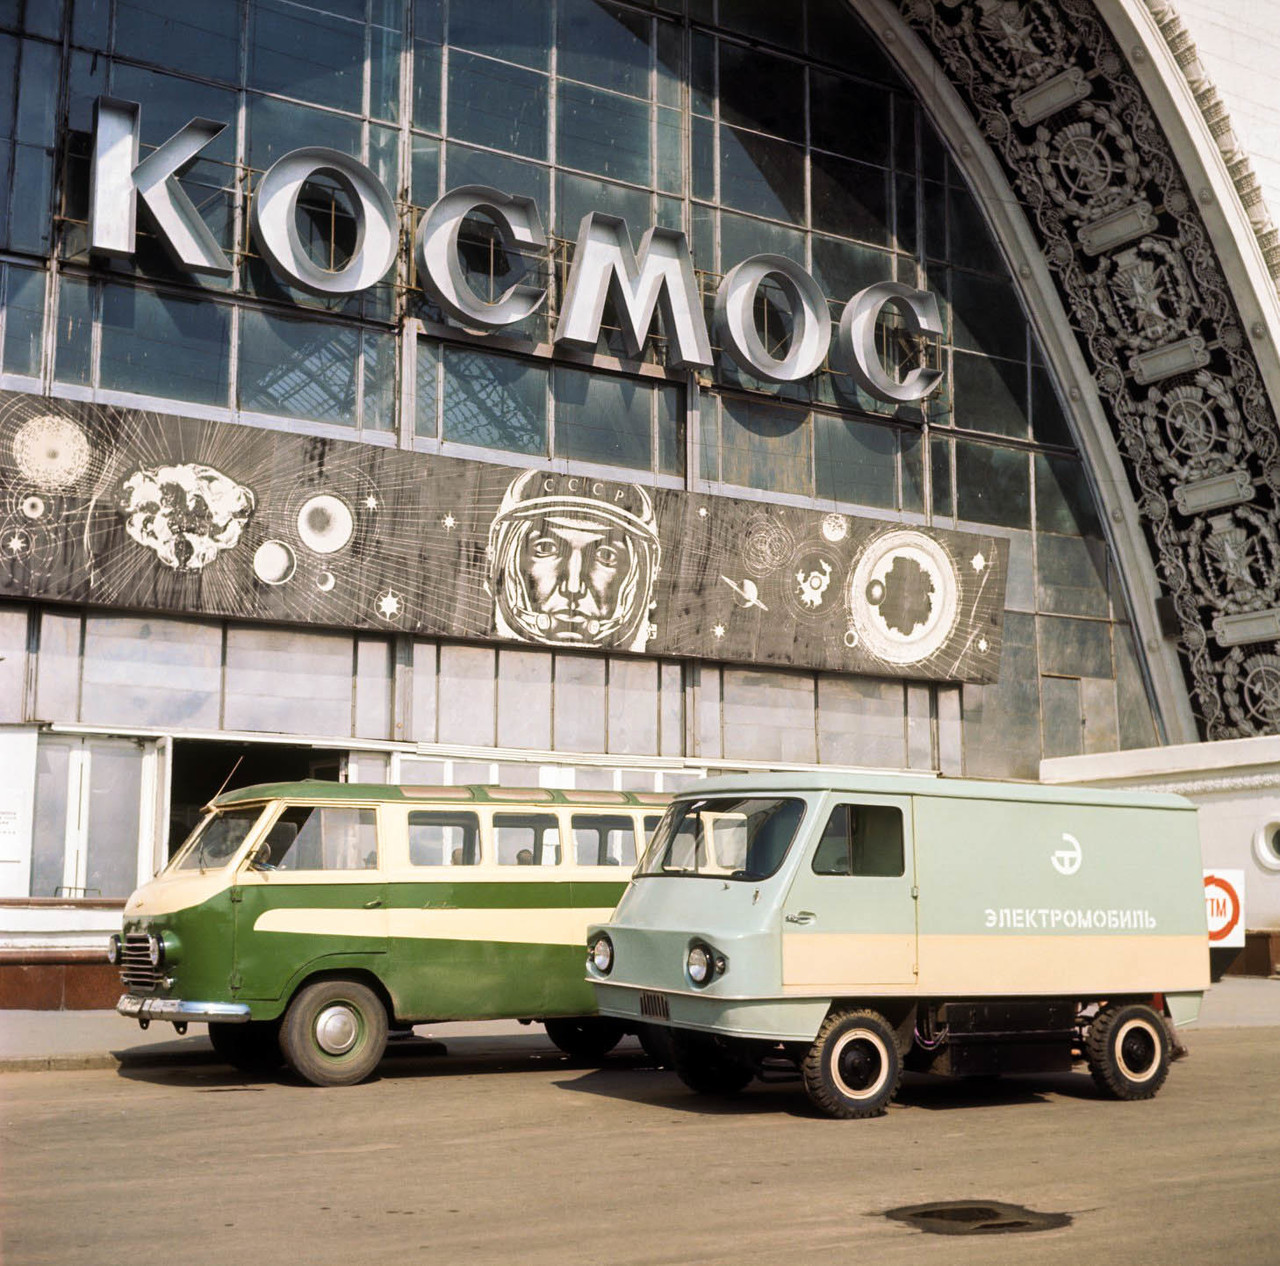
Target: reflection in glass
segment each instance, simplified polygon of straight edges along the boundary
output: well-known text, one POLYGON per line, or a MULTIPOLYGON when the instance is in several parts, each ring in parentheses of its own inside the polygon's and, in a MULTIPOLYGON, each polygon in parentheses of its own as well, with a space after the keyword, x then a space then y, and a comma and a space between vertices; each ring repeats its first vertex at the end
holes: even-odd
POLYGON ((1026 453, 983 444, 955 441, 957 515, 962 519, 976 522, 1023 528, 1030 527, 1029 459, 1026 453))
POLYGON ((444 348, 443 436, 445 440, 516 452, 545 455, 547 451, 546 402, 547 370, 510 357, 495 356, 458 348, 444 348))

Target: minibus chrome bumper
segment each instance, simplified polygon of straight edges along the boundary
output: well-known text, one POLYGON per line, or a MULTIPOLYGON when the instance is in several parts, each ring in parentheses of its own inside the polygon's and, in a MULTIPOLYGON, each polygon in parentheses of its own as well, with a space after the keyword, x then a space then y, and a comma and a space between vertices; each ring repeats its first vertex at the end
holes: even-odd
POLYGON ((203 1002, 169 999, 143 998, 124 993, 116 1005, 117 1012, 126 1017, 143 1021, 162 1020, 176 1023, 197 1022, 244 1023, 250 1021, 250 1007, 247 1003, 203 1002))

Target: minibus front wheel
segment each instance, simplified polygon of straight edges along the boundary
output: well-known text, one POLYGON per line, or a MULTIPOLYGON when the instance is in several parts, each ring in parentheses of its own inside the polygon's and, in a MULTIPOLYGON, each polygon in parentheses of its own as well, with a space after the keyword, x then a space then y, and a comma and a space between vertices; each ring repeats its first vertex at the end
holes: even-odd
POLYGON ((314 982, 302 988, 289 1005, 281 1030, 280 1044, 286 1060, 297 1074, 317 1086, 355 1085, 372 1074, 385 1052, 388 1024, 387 1013, 377 995, 368 987, 354 980, 330 979, 314 982))
POLYGON ((581 1060, 598 1060, 614 1049, 624 1035, 624 1028, 619 1022, 602 1017, 547 1019, 543 1021, 548 1036, 554 1045, 567 1055, 581 1060))

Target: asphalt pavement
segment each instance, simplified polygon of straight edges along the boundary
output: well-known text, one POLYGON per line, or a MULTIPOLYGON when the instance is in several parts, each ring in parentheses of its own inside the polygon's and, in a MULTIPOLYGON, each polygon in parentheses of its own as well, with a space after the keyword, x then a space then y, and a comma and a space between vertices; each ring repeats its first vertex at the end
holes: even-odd
MULTIPOLYGON (((186 1036, 178 1037, 172 1025, 161 1021, 142 1031, 135 1022, 109 1011, 6 1011, 0 1014, 0 1072, 161 1066, 218 1062, 201 1023, 193 1025, 186 1036)), ((1193 1054, 1197 1030, 1280 1025, 1280 978, 1227 977, 1212 987, 1204 1000, 1198 1022, 1181 1031, 1193 1054)), ((494 1042, 516 1054, 528 1043, 539 1049, 550 1045, 540 1024, 529 1026, 513 1021, 490 1021, 417 1026, 411 1037, 391 1041, 391 1054, 399 1050, 425 1052, 424 1044, 466 1039, 469 1044, 494 1042)))

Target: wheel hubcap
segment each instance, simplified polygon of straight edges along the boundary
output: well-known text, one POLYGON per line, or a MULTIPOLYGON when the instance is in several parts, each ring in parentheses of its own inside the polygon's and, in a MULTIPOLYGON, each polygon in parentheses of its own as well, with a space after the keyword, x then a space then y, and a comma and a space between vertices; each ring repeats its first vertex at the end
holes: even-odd
POLYGON ((358 1015, 349 1004, 338 1003, 325 1007, 317 1017, 314 1026, 315 1040, 322 1051, 332 1056, 338 1056, 348 1053, 355 1045, 358 1039, 360 1028, 358 1015))
POLYGON ((1120 1065, 1124 1074, 1132 1080, 1146 1080, 1155 1070, 1159 1055, 1159 1045, 1155 1035, 1147 1025, 1135 1021, 1124 1027, 1117 1045, 1120 1065))
POLYGON ((854 1032, 845 1037, 836 1051, 834 1063, 835 1078, 841 1090, 852 1097, 865 1098, 879 1088, 886 1074, 885 1058, 878 1042, 864 1033, 854 1032))

